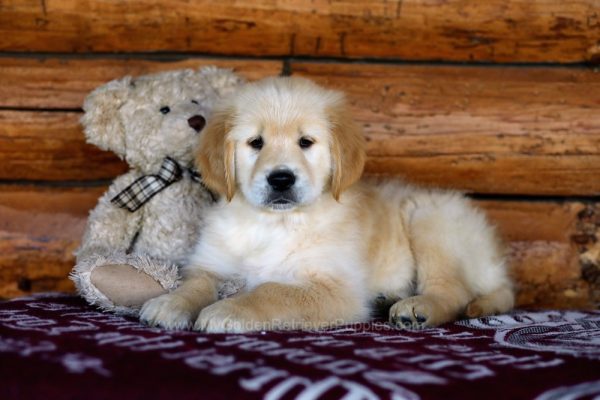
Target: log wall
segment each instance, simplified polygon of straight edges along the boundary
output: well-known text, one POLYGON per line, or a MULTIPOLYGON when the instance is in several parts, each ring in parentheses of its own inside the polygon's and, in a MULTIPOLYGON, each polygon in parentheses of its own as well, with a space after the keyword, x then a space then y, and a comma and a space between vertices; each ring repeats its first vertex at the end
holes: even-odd
POLYGON ((399 176, 411 182, 463 190, 470 194, 496 225, 507 242, 513 275, 518 283, 518 304, 529 307, 594 308, 600 304, 600 11, 600 0, 497 0, 297 1, 161 1, 139 0, 120 2, 57 0, 0 1, 0 297, 11 297, 37 291, 73 289, 67 277, 88 213, 111 179, 127 169, 117 157, 85 143, 79 122, 83 97, 95 87, 120 76, 210 65, 233 68, 250 80, 277 74, 304 76, 347 93, 355 117, 364 128, 368 141, 367 174, 399 176))

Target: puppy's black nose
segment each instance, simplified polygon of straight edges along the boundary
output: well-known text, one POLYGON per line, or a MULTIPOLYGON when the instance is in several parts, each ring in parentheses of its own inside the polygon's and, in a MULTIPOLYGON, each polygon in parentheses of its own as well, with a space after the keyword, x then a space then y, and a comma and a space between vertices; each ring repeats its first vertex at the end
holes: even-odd
POLYGON ((204 127, 206 123, 206 121, 204 117, 200 115, 195 115, 188 119, 188 123, 190 127, 194 129, 196 132, 200 132, 204 127))
POLYGON ((279 170, 271 173, 267 178, 269 185, 276 191, 282 192, 288 189, 293 186, 296 180, 295 175, 291 171, 287 170, 279 170))

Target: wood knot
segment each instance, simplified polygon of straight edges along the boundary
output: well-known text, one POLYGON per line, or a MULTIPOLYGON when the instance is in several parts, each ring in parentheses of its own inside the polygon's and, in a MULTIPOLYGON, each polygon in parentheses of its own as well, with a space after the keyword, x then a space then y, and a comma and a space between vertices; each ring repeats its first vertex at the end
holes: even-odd
POLYGON ((588 62, 596 64, 600 64, 600 42, 593 45, 587 49, 586 58, 588 62))

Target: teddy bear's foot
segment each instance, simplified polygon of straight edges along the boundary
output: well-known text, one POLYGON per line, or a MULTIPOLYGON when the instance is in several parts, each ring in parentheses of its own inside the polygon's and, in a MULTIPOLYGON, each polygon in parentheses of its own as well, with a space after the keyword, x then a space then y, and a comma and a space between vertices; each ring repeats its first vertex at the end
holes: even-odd
POLYGON ((154 259, 145 255, 114 253, 107 255, 94 255, 78 261, 70 275, 80 295, 90 303, 104 310, 126 315, 138 315, 140 307, 148 300, 175 289, 179 282, 178 265, 164 261, 154 259))
POLYGON ((140 308, 145 302, 153 298, 169 292, 154 279, 147 274, 132 266, 127 264, 109 264, 95 268, 91 273, 90 279, 92 284, 118 307, 140 308))

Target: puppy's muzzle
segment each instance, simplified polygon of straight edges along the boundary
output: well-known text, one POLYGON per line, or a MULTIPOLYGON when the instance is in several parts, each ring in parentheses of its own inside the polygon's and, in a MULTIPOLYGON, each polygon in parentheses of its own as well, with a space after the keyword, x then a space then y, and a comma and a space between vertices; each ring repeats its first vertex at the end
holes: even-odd
POLYGON ((289 189, 294 185, 296 181, 296 177, 291 171, 287 170, 277 170, 268 175, 267 180, 268 183, 274 191, 279 192, 283 192, 289 189))

